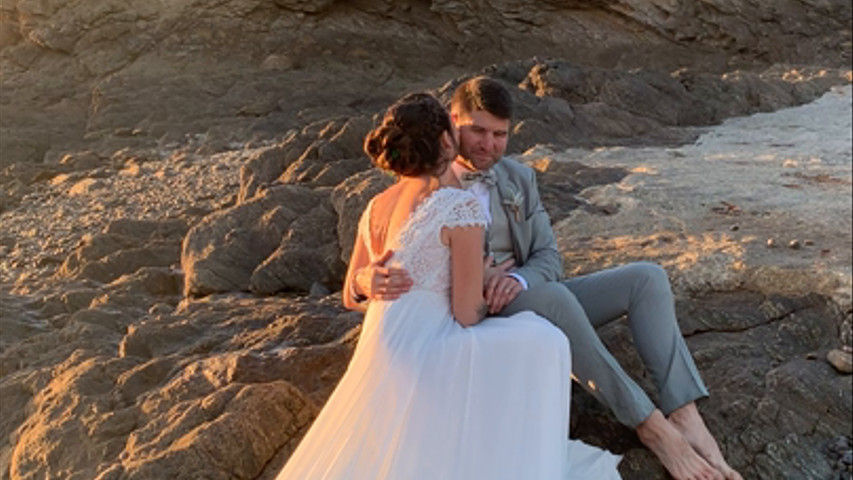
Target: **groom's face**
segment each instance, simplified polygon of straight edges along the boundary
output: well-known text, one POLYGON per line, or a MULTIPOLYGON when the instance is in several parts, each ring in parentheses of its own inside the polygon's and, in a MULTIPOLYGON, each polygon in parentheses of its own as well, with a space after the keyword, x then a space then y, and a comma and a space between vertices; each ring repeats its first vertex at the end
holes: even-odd
POLYGON ((459 154, 469 165, 477 170, 487 170, 503 157, 507 144, 510 120, 500 118, 486 111, 477 110, 472 112, 451 112, 451 116, 459 134, 459 154))

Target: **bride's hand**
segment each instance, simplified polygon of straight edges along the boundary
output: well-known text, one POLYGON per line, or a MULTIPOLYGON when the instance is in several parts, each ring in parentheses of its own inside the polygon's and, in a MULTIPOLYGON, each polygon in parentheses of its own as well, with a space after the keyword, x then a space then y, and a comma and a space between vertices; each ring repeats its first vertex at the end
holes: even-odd
POLYGON ((398 298, 409 290, 413 284, 407 270, 393 267, 386 267, 385 264, 393 254, 393 250, 389 250, 380 258, 359 270, 355 275, 356 293, 362 294, 372 300, 393 300, 398 298))

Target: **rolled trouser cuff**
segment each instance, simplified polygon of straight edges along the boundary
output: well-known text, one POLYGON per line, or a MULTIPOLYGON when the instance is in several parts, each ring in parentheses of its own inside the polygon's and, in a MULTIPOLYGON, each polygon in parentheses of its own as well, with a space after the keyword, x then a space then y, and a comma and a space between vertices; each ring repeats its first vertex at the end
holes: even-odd
POLYGON ((683 338, 679 336, 674 339, 673 358, 663 384, 659 386, 660 392, 659 402, 662 412, 667 415, 684 406, 699 399, 709 396, 709 391, 700 376, 697 368, 683 338))

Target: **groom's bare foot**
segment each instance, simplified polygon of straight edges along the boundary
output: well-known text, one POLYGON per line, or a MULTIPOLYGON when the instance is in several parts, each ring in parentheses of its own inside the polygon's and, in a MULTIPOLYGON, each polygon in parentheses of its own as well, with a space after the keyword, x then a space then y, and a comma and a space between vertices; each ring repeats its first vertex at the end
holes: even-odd
POLYGON ((640 439, 659 459, 670 474, 676 480, 724 480, 724 476, 701 457, 691 446, 686 439, 663 415, 659 410, 655 410, 644 422, 637 427, 637 433, 640 439))
POLYGON ((716 441, 707 428, 694 402, 690 403, 676 410, 670 414, 669 421, 685 438, 694 449, 711 465, 723 474, 726 480, 743 480, 742 476, 727 464, 716 441))

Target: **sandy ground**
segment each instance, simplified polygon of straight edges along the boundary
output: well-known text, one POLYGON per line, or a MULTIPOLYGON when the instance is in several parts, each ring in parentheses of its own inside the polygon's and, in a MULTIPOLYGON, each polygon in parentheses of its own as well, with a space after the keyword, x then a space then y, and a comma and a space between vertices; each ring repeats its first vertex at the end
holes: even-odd
POLYGON ((695 143, 675 148, 610 148, 549 152, 538 149, 525 153, 526 161, 546 154, 559 161, 576 161, 593 166, 620 166, 632 172, 621 183, 589 188, 580 195, 593 204, 619 207, 617 213, 605 216, 578 209, 554 227, 567 260, 567 270, 575 274, 630 260, 656 260, 684 273, 680 280, 689 289, 702 290, 744 287, 772 293, 821 293, 833 296, 843 307, 849 308, 851 280, 851 172, 853 136, 851 128, 851 85, 835 88, 813 103, 774 112, 730 119, 706 130, 695 143))

